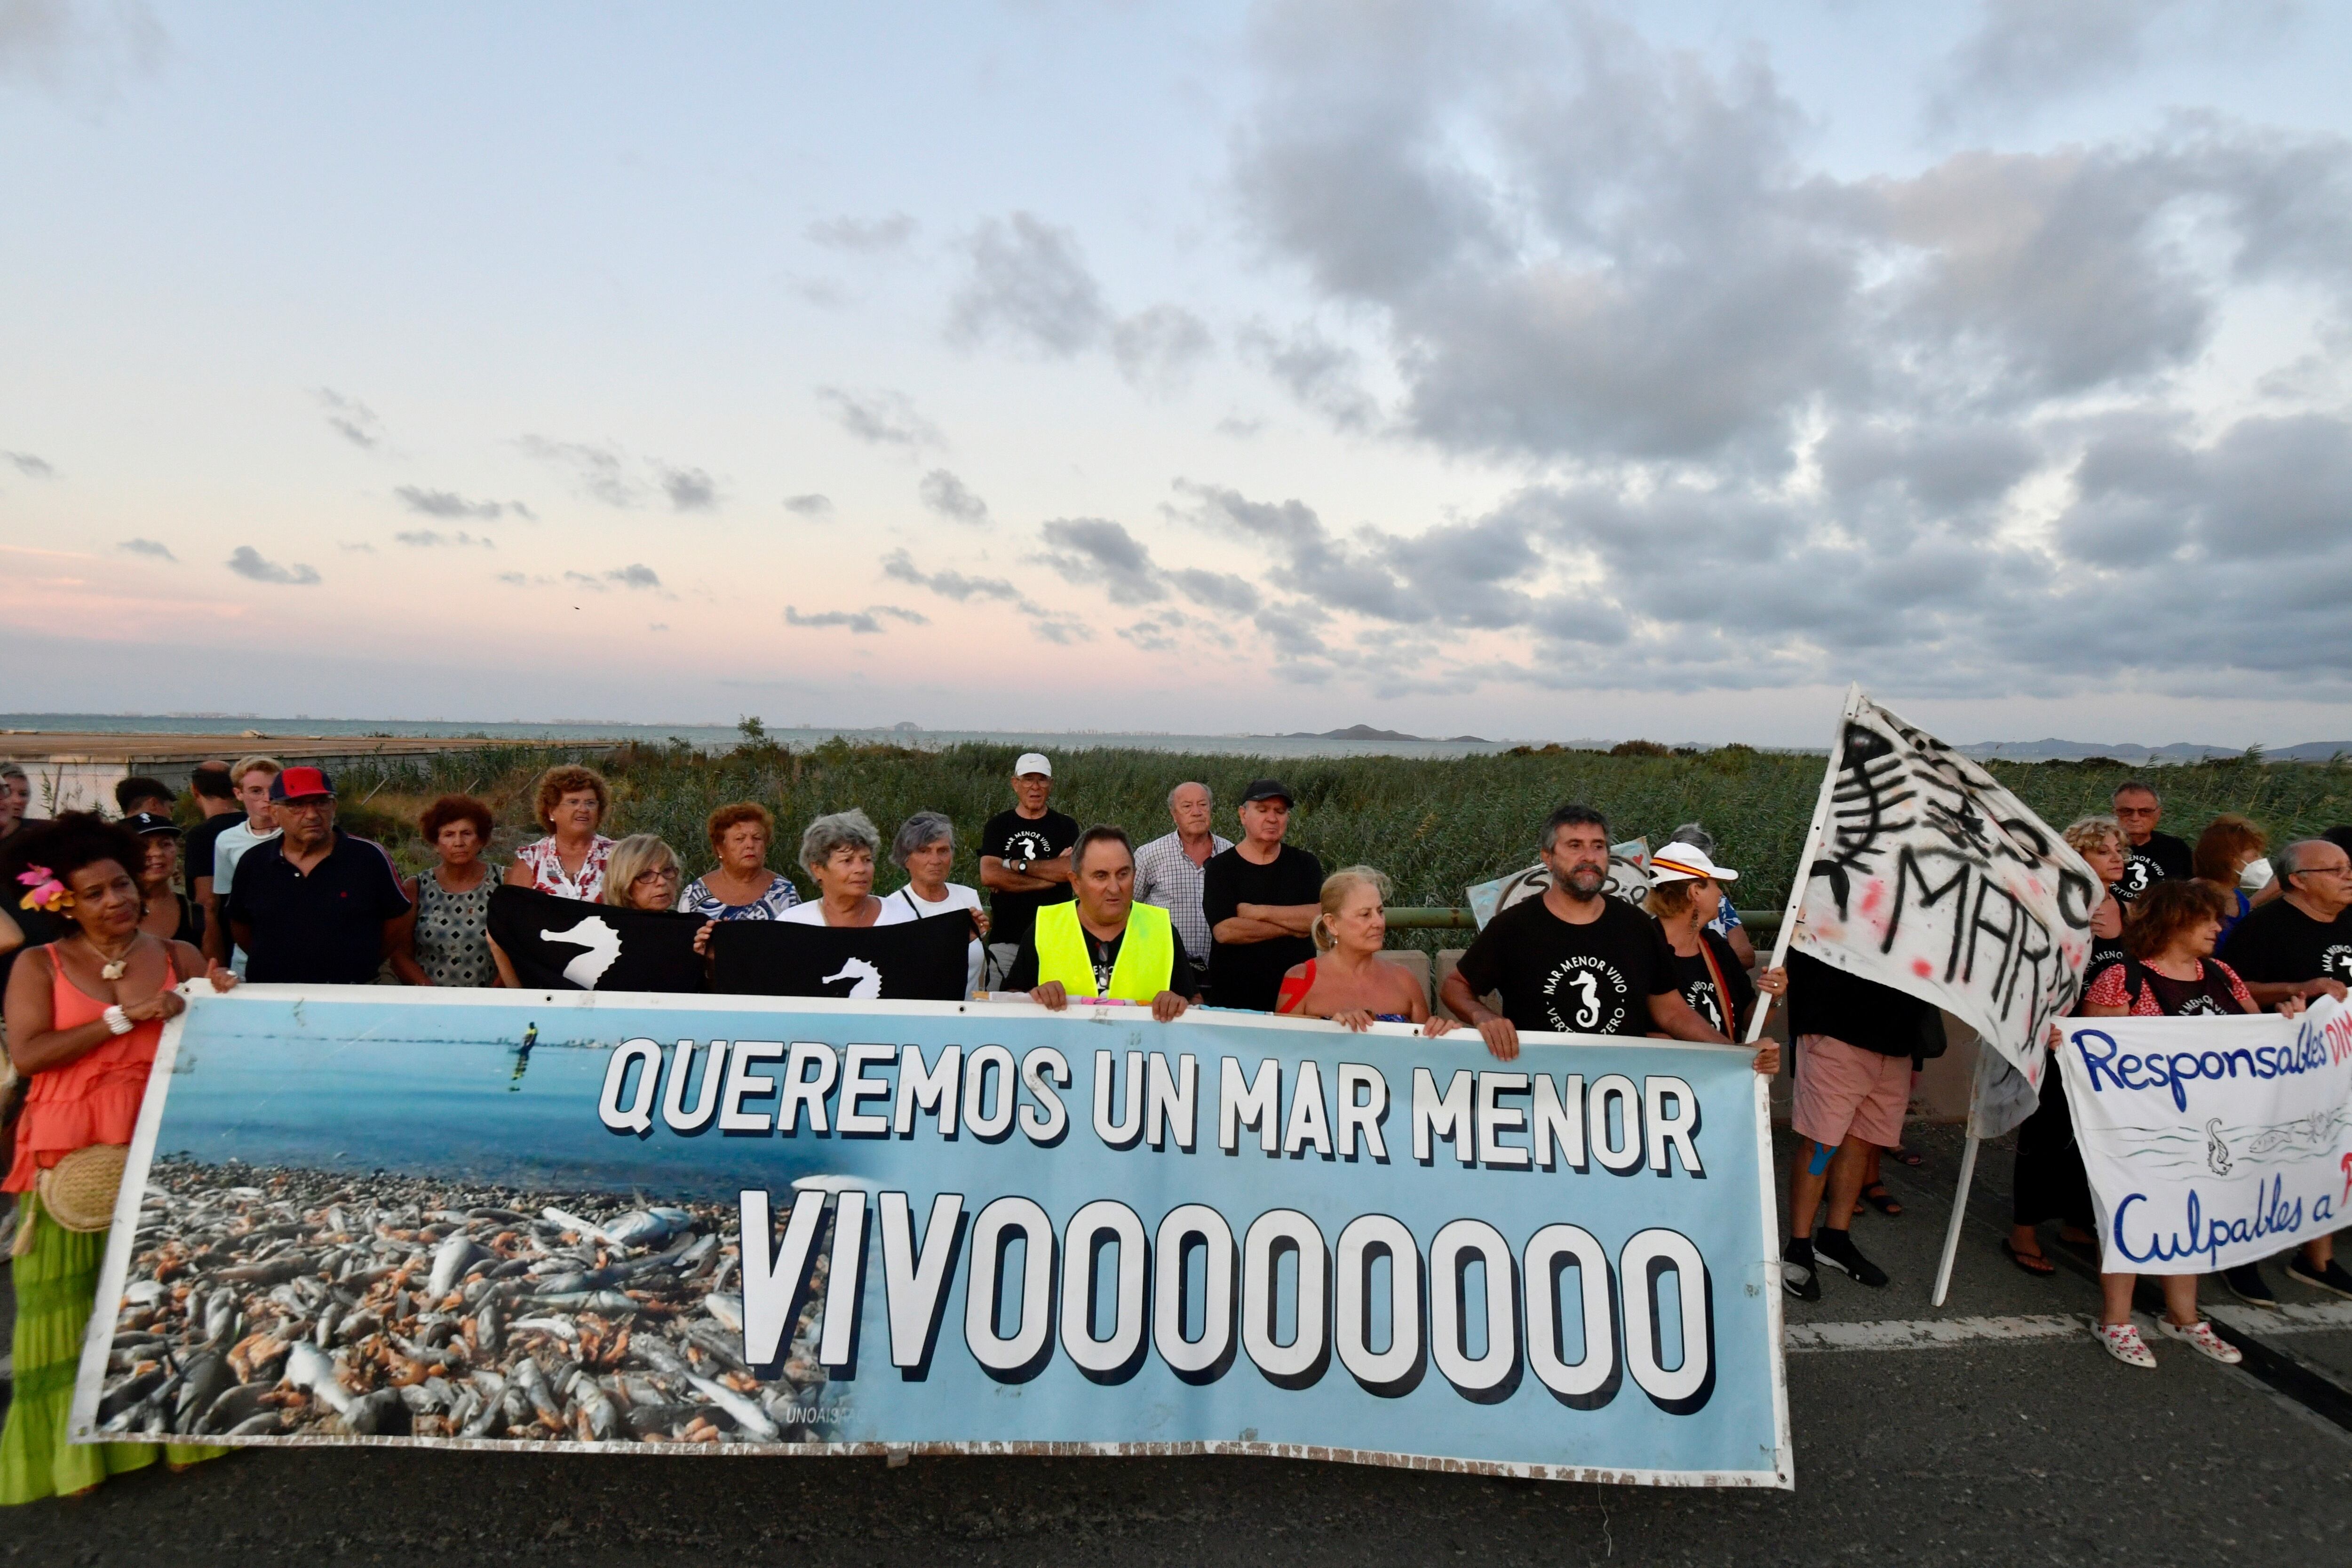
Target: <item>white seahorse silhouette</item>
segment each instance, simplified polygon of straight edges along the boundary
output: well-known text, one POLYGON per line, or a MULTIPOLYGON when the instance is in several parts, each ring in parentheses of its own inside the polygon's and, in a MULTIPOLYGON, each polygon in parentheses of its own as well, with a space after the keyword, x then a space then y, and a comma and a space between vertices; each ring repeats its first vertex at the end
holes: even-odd
POLYGON ((1574 1016, 1574 1023, 1580 1028, 1589 1028, 1600 1022, 1601 1009, 1597 983, 1590 973, 1580 973, 1572 977, 1571 985, 1580 994, 1582 1001, 1574 1016))
POLYGON ((593 990, 602 975, 610 969, 621 951, 622 942, 618 931, 603 919, 591 916, 564 931, 543 930, 539 933, 542 940, 583 947, 587 950, 569 961, 562 972, 565 978, 588 990, 593 990))
POLYGON ((878 970, 869 962, 861 958, 847 958, 842 969, 823 978, 821 983, 828 984, 845 978, 855 978, 856 983, 848 994, 849 999, 878 999, 881 994, 882 978, 878 970))

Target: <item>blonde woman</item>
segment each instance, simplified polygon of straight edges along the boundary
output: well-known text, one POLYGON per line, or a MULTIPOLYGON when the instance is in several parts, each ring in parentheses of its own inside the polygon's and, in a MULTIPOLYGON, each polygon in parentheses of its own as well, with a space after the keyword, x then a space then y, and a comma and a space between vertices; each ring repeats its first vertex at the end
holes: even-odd
POLYGON ((610 787, 595 771, 581 766, 559 766, 543 773, 535 791, 534 814, 548 837, 521 846, 505 877, 506 883, 581 901, 602 902, 605 868, 614 842, 598 831, 610 807, 610 787))
POLYGON ((1281 981, 1275 1012, 1297 1016, 1330 1018, 1359 1033, 1376 1022, 1408 1022, 1422 1025, 1424 1037, 1436 1037, 1455 1027, 1451 1020, 1433 1016, 1420 982, 1407 970, 1380 958, 1386 934, 1385 900, 1391 887, 1384 874, 1360 865, 1332 873, 1321 885, 1318 911, 1309 929, 1318 956, 1289 969, 1281 981))

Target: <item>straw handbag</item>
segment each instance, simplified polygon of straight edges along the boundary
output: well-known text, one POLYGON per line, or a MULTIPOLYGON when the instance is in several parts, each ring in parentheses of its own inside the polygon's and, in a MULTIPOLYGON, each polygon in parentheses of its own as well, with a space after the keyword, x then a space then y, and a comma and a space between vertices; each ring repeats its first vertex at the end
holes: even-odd
POLYGON ((68 1231, 85 1234, 105 1230, 110 1226, 129 1151, 127 1145, 102 1143, 74 1150, 38 1174, 37 1191, 44 1215, 68 1231))

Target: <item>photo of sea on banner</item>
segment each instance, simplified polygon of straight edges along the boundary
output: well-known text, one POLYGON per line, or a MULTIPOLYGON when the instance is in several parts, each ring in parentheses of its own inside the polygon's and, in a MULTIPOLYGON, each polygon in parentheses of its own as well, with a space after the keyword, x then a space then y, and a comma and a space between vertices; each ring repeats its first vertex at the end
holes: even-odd
POLYGON ((428 1180, 156 1160, 148 1177, 94 1429, 75 1436, 100 1440, 175 1437, 341 1441, 374 1436, 711 1445, 827 1441, 826 1383, 813 1341, 824 1259, 779 1374, 763 1383, 740 1359, 742 1314, 734 1205, 635 1205, 604 1195, 466 1187, 428 1180))

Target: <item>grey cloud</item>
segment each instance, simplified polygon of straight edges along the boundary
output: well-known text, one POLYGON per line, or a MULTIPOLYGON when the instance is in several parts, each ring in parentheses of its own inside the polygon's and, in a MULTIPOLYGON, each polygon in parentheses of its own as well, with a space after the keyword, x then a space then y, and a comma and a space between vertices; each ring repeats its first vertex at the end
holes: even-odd
POLYGON ((1328 339, 1309 324, 1283 336, 1260 322, 1243 331, 1239 342, 1244 354, 1264 366, 1301 405, 1318 410, 1342 429, 1363 430, 1376 424, 1379 410, 1361 383, 1364 373, 1362 356, 1356 351, 1328 339))
POLYGON ((803 616, 795 607, 788 605, 784 613, 784 620, 792 626, 811 628, 845 627, 855 635, 879 635, 884 629, 880 619, 887 617, 915 625, 928 625, 928 617, 918 612, 889 605, 875 605, 859 612, 830 611, 803 616))
POLYGON ((425 515, 447 519, 495 520, 508 509, 499 502, 488 500, 473 501, 449 491, 420 489, 413 486, 400 486, 393 492, 409 510, 425 515))
POLYGON ((989 519, 989 510, 984 500, 974 493, 954 474, 944 469, 934 469, 925 475, 919 483, 919 493, 925 505, 941 515, 967 524, 985 524, 989 519))
POLYGON ((470 547, 495 548, 494 542, 488 538, 478 538, 462 531, 452 534, 445 534, 434 530, 421 529, 395 532, 394 541, 414 547, 470 547))
POLYGON ((976 597, 1017 602, 1024 599, 1023 590, 1006 579, 971 576, 950 569, 929 574, 918 567, 908 552, 901 549, 884 558, 881 564, 887 576, 927 588, 941 596, 965 603, 976 597))
POLYGON ((25 477, 36 479, 47 479, 54 477, 54 468, 47 461, 34 454, 14 451, 0 451, 0 458, 4 458, 25 477))
POLYGON ((320 387, 314 392, 314 398, 330 427, 355 445, 366 449, 375 449, 381 443, 383 431, 380 419, 368 406, 355 399, 349 398, 330 388, 320 387))
POLYGON ((117 548, 127 552, 147 556, 176 563, 177 556, 163 542, 143 538, 133 538, 120 542, 117 548))
POLYGON ((906 395, 887 390, 856 392, 825 385, 815 390, 818 401, 828 407, 838 424, 854 437, 870 444, 904 447, 912 449, 939 449, 948 444, 939 428, 915 410, 906 395))
POLYGON ((1166 574, 1170 582, 1194 603, 1242 615, 1255 610, 1260 603, 1260 594, 1255 586, 1239 575, 1190 568, 1171 571, 1166 574))
POLYGON ((654 464, 659 486, 675 511, 711 511, 717 509, 719 502, 718 486, 709 474, 699 468, 674 468, 657 461, 654 464))
MULTIPOLYGON (((2142 62, 2148 36, 2171 14, 2183 9, 2182 0, 1979 0, 1978 26, 1956 48, 1938 72, 1940 79, 1928 102, 1928 118, 1933 124, 1978 123, 2016 114, 2072 93, 2103 86, 2129 75, 2142 62)), ((2238 6, 2242 15, 2258 7, 2238 6)))
POLYGON ((1194 314, 1176 305, 1156 305, 1117 321, 1110 331, 1110 353, 1120 373, 1131 384, 1157 391, 1171 392, 1181 386, 1192 367, 1212 350, 1210 329, 1194 314))
POLYGON ((919 226, 915 219, 901 212, 874 220, 845 216, 810 224, 803 233, 811 242, 830 248, 871 255, 902 248, 914 236, 919 226))
MULTIPOLYGON (((2135 395, 2203 353, 2226 289, 2266 277, 2315 282, 2341 304, 2352 289, 2347 143, 2184 117, 2153 139, 2042 153, 1962 153, 1908 176, 1840 180, 1806 165, 1804 117, 1755 55, 1717 74, 1593 11, 1499 13, 1408 3, 1360 28, 1340 28, 1315 4, 1277 5, 1259 34, 1263 99, 1241 141, 1237 171, 1250 228, 1275 256, 1302 267, 1328 301, 1375 327, 1404 389, 1402 430, 1448 449, 1578 461, 1706 461, 1783 472, 1803 421, 1817 413, 2016 418, 2045 400, 2107 390, 2135 395)), ((1244 343, 1305 402, 1346 425, 1368 418, 1360 395, 1332 405, 1347 350, 1261 330, 1244 343)))
POLYGON ((113 86, 121 74, 152 72, 169 53, 169 38, 150 7, 139 0, 117 0, 110 5, 76 4, 74 0, 9 0, 0 5, 0 82, 21 79, 55 92, 78 85, 102 90, 113 86))
POLYGON ((314 585, 322 580, 314 567, 303 563, 281 564, 265 558, 251 545, 239 545, 226 563, 230 570, 252 581, 268 584, 296 585, 314 585))
POLYGON ((1101 587, 1114 603, 1132 605, 1153 602, 1166 597, 1167 590, 1147 548, 1116 521, 1096 519, 1049 521, 1040 531, 1046 542, 1067 553, 1052 553, 1044 558, 1066 578, 1077 584, 1101 587))
POLYGON ((645 488, 625 471, 625 458, 618 449, 609 445, 559 441, 534 435, 525 435, 516 444, 525 454, 565 470, 584 494, 606 505, 626 510, 641 503, 645 488))
POLYGON ((604 574, 604 578, 631 589, 658 589, 661 585, 660 580, 655 571, 642 563, 631 563, 625 566, 610 570, 604 574))
POLYGON ((826 495, 813 492, 786 497, 782 504, 787 510, 804 517, 823 517, 831 515, 835 510, 834 504, 826 495))
POLYGON ((950 303, 950 340, 970 343, 1000 337, 1053 357, 1068 357, 1092 345, 1109 324, 1110 314, 1099 286, 1085 266, 1073 233, 1017 211, 1007 219, 985 221, 968 242, 971 272, 950 303))

